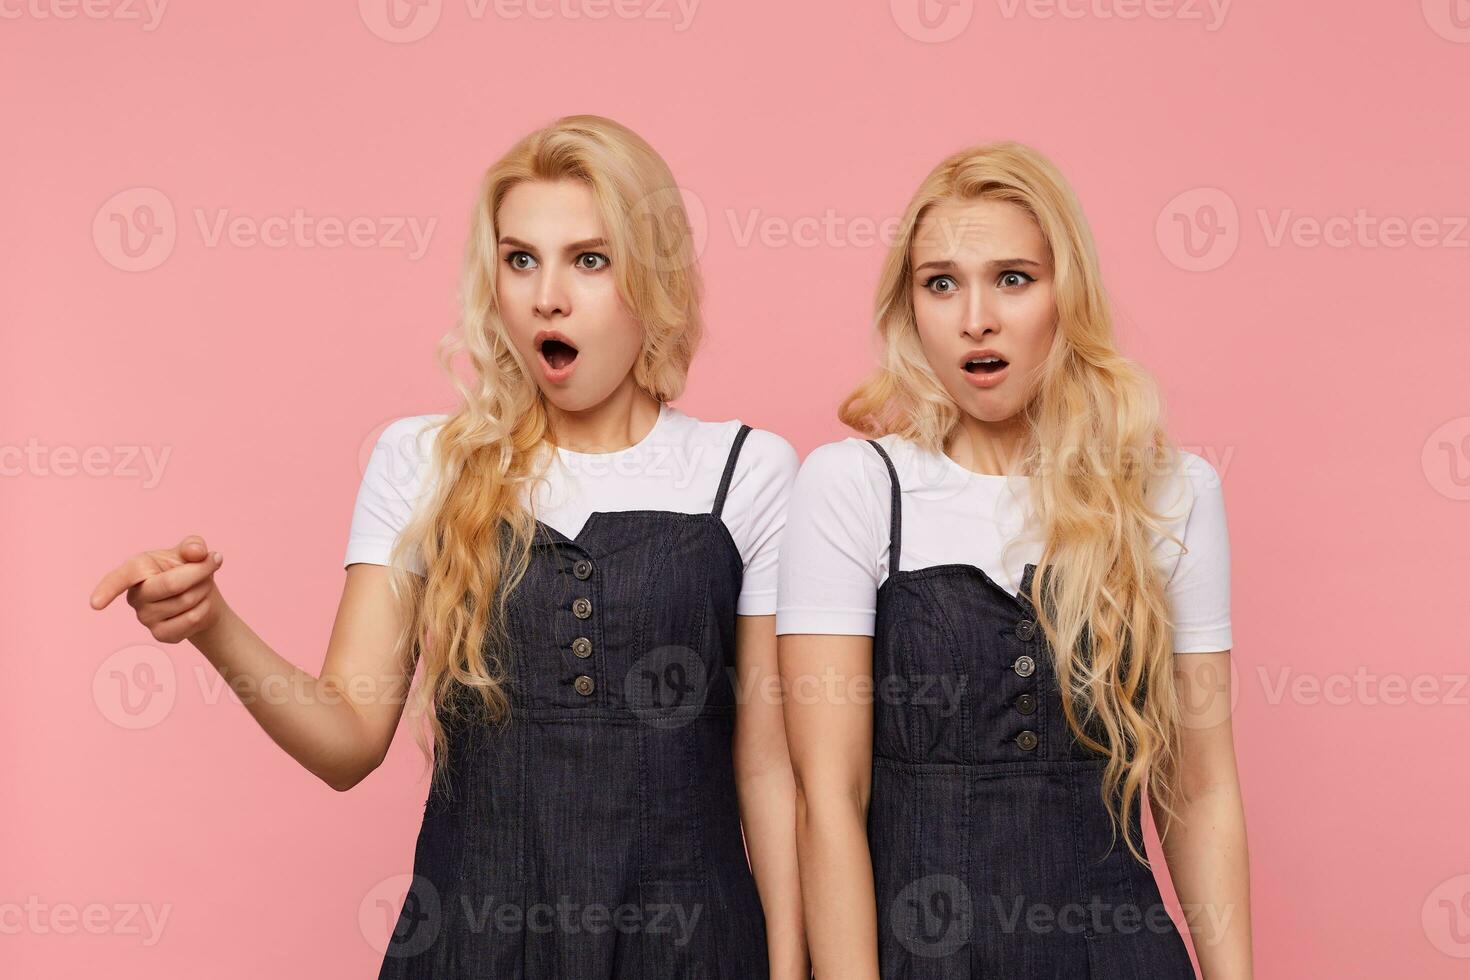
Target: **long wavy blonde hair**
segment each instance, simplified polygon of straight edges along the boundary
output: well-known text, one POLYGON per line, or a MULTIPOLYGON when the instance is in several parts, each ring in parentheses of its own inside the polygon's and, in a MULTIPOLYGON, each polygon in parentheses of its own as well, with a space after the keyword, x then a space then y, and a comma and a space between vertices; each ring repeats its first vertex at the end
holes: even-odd
MULTIPOLYGON (((1177 471, 1179 457, 1161 425, 1162 408, 1155 384, 1138 365, 1118 353, 1090 230, 1074 193, 1054 165, 1035 149, 1011 140, 960 150, 937 165, 913 195, 881 273, 875 316, 881 346, 880 369, 848 395, 838 411, 842 422, 871 437, 894 433, 941 453, 961 426, 961 412, 935 376, 923 353, 913 311, 911 249, 925 213, 942 202, 985 200, 1008 202, 1026 211, 1040 227, 1054 260, 1057 330, 1023 415, 1028 443, 1017 470, 1028 478, 1033 514, 1044 544, 1029 596, 1052 649, 1067 722, 1081 744, 1108 757, 1102 792, 1116 837, 1141 801, 1144 788, 1165 815, 1163 832, 1177 802, 1176 775, 1181 719, 1173 682, 1172 634, 1163 583, 1151 555, 1151 535, 1159 532, 1182 544, 1148 503, 1155 476, 1177 471)), ((1141 842, 1125 835, 1130 852, 1147 865, 1141 842)))
POLYGON ((526 572, 537 523, 525 504, 529 484, 541 478, 552 455, 542 450, 554 440, 543 398, 506 332, 497 300, 498 211, 509 189, 525 181, 579 180, 590 186, 596 201, 621 302, 644 326, 643 348, 632 370, 635 384, 660 402, 680 395, 703 330, 695 248, 680 192, 666 163, 647 142, 625 126, 595 115, 566 116, 522 138, 485 172, 473 210, 460 285, 461 321, 439 342, 438 359, 461 399, 435 437, 432 460, 432 489, 394 544, 389 575, 404 616, 397 652, 407 677, 421 667, 419 683, 410 690, 407 708, 423 720, 415 736, 426 757, 432 757, 436 785, 446 769, 448 726, 460 721, 505 722, 512 707, 503 686, 508 655, 507 616, 509 597, 526 572), (467 358, 468 378, 455 369, 460 354, 467 358), (422 575, 411 569, 409 554, 420 557, 422 575))

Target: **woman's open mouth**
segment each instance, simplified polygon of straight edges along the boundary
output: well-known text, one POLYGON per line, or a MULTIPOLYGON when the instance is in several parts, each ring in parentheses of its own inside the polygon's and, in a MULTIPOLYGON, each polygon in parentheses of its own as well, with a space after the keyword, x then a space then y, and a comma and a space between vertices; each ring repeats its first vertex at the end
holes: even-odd
POLYGON ((992 374, 997 373, 1009 364, 1006 360, 996 357, 986 357, 967 361, 964 366, 965 371, 972 374, 992 374))
POLYGON ((548 334, 537 339, 537 349, 543 364, 543 369, 549 381, 563 381, 570 374, 578 355, 578 349, 563 337, 548 334))
POLYGON ((1009 362, 996 354, 977 350, 968 355, 962 366, 967 375, 967 380, 974 386, 980 388, 990 388, 1000 384, 1008 374, 1009 362))

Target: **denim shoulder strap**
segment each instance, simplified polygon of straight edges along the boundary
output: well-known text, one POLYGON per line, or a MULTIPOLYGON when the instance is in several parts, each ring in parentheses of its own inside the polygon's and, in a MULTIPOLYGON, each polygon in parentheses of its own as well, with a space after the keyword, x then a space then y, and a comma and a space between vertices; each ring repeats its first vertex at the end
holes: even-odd
POLYGON ((891 486, 891 524, 889 554, 889 576, 898 572, 901 552, 901 489, 895 466, 888 454, 875 438, 868 441, 882 458, 888 470, 891 486))
POLYGON ((712 512, 718 518, 721 514, 728 489, 731 483, 735 466, 744 441, 751 430, 751 426, 742 424, 736 436, 728 456, 717 493, 712 512))

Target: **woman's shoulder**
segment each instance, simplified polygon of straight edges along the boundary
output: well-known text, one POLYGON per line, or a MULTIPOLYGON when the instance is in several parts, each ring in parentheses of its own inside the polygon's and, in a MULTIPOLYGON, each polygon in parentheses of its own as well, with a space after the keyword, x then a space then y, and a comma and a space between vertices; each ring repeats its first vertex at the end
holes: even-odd
POLYGON ((378 446, 387 448, 404 458, 427 458, 431 456, 434 442, 439 430, 450 417, 448 413, 427 413, 399 417, 389 422, 381 431, 377 440, 378 446))
POLYGON ((815 478, 850 483, 887 497, 895 477, 902 493, 920 492, 945 496, 964 490, 975 477, 965 472, 941 453, 935 452, 898 433, 889 433, 871 439, 861 436, 854 436, 821 445, 810 454, 803 466, 810 466, 815 478))
POLYGON ((1167 467, 1158 475, 1150 494, 1154 508, 1160 511, 1169 519, 1181 522, 1186 521, 1200 501, 1206 501, 1221 494, 1222 484, 1220 473, 1208 459, 1192 451, 1179 449, 1171 466, 1167 467))
POLYGON ((424 492, 433 456, 434 440, 439 429, 449 417, 446 412, 397 417, 387 424, 378 435, 363 468, 364 482, 384 493, 392 492, 406 499, 414 500, 424 492))
MULTIPOLYGON (((806 492, 827 495, 886 495, 889 487, 889 477, 884 459, 865 438, 853 436, 820 444, 810 451, 802 461, 798 478, 806 492)), ((905 451, 895 443, 894 438, 886 436, 877 440, 892 460, 905 451)))
MULTIPOLYGON (((818 445, 807 456, 802 465, 825 470, 833 473, 846 472, 850 475, 876 465, 877 470, 884 470, 883 457, 876 451, 868 439, 858 436, 852 436, 818 445)), ((891 458, 905 451, 895 436, 884 436, 876 440, 891 458)))
POLYGON ((421 454, 425 455, 432 450, 433 440, 438 430, 449 418, 448 413, 428 413, 399 417, 389 422, 382 430, 377 441, 379 445, 386 444, 407 453, 421 454))
POLYGON ((1180 469, 1194 490, 1200 492, 1221 488, 1221 477, 1216 467, 1204 457, 1193 452, 1179 449, 1180 469))
MULTIPOLYGON (((718 462, 722 467, 744 422, 738 418, 714 421, 702 419, 669 406, 671 428, 681 442, 691 450, 718 462)), ((742 444, 737 462, 737 472, 759 472, 779 477, 794 478, 799 464, 799 456, 790 442, 778 433, 752 425, 742 444)))

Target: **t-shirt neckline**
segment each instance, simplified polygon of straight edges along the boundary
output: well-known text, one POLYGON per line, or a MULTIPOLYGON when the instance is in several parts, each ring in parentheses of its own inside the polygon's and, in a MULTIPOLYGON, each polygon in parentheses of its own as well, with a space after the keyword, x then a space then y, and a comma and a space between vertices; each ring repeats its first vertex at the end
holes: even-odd
POLYGON ((629 446, 620 449, 602 453, 577 451, 558 446, 555 447, 559 455, 564 459, 614 460, 624 455, 633 453, 653 443, 656 434, 660 433, 672 412, 671 406, 661 400, 655 423, 641 439, 629 446))
POLYGON ((948 474, 964 481, 977 480, 996 486, 1004 485, 1013 478, 1024 481, 1020 474, 994 474, 982 473, 968 469, 950 457, 942 449, 937 451, 925 447, 914 441, 895 435, 897 439, 906 445, 911 453, 918 454, 937 460, 948 474))

